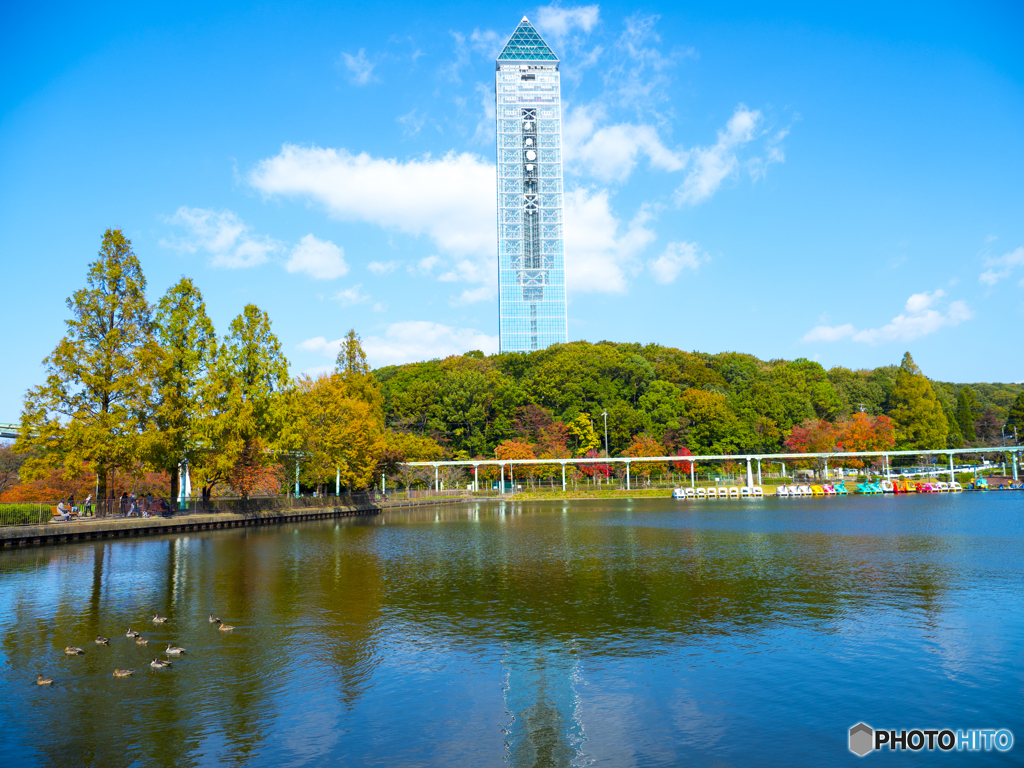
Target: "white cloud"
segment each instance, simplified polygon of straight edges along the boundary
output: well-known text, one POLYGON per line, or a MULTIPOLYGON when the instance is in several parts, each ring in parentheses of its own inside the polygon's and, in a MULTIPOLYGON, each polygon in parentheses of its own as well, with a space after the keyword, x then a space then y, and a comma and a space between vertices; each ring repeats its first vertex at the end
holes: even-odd
POLYGON ((648 264, 658 283, 667 284, 674 282, 678 275, 685 269, 696 270, 700 264, 709 258, 699 247, 696 243, 682 242, 670 242, 663 253, 648 264))
POLYGON ((392 159, 374 158, 365 153, 353 155, 344 150, 285 145, 277 156, 260 161, 249 177, 251 184, 266 195, 289 195, 312 199, 324 205, 329 212, 340 219, 362 221, 414 235, 427 235, 443 253, 460 258, 471 257, 492 266, 496 246, 495 167, 476 155, 451 153, 439 158, 427 156, 403 162, 392 159))
POLYGON ((212 255, 212 266, 231 269, 252 267, 266 262, 269 254, 281 249, 283 244, 271 238, 252 234, 248 225, 243 222, 237 214, 229 210, 217 211, 211 209, 191 208, 181 206, 173 216, 163 218, 166 223, 182 227, 189 233, 183 237, 160 240, 162 245, 191 253, 204 251, 212 255))
POLYGON ((675 151, 665 147, 653 126, 626 123, 598 128, 596 124, 605 115, 599 107, 590 106, 572 109, 564 124, 563 148, 565 165, 569 171, 586 172, 605 181, 624 181, 636 167, 638 155, 643 154, 647 156, 651 167, 668 171, 682 170, 688 162, 688 153, 684 151, 675 151))
POLYGON ((736 110, 724 129, 718 132, 718 142, 710 147, 693 149, 691 155, 693 164, 682 185, 676 190, 675 197, 677 204, 697 204, 714 194, 726 177, 734 173, 739 165, 737 151, 757 137, 762 116, 759 110, 750 110, 741 104, 736 110))
POLYGON ((1024 266, 1024 247, 1020 247, 999 257, 989 257, 984 261, 989 268, 979 276, 979 281, 990 286, 1010 276, 1016 267, 1024 266))
POLYGON ((944 311, 936 306, 946 295, 942 289, 910 295, 903 311, 882 328, 858 330, 851 324, 836 326, 819 325, 804 335, 801 341, 805 343, 822 342, 832 342, 847 338, 855 342, 876 345, 887 342, 906 342, 932 334, 945 327, 954 327, 974 316, 965 301, 959 300, 950 302, 944 311))
POLYGON ((621 223, 611 212, 608 191, 577 188, 565 194, 564 227, 567 290, 579 292, 608 292, 619 293, 625 291, 627 272, 635 272, 638 267, 637 257, 656 236, 646 225, 652 217, 646 208, 642 208, 623 231, 621 223))
MULTIPOLYGON (((434 267, 441 263, 441 259, 436 254, 420 259, 417 264, 416 269, 420 274, 428 274, 432 271, 434 267)), ((414 270, 410 268, 410 273, 414 275, 414 270)))
POLYGON ((365 54, 365 49, 360 49, 355 57, 345 52, 341 54, 342 60, 349 74, 349 79, 352 84, 359 86, 364 86, 376 79, 373 75, 373 71, 375 64, 369 61, 365 54))
POLYGON ((382 337, 372 336, 367 338, 363 345, 369 359, 377 366, 440 358, 478 349, 490 355, 498 351, 498 336, 489 336, 472 329, 452 327, 428 321, 406 321, 389 325, 382 337))
POLYGON ((495 297, 495 291, 493 287, 488 285, 484 285, 474 289, 465 289, 457 299, 454 299, 449 303, 455 306, 474 303, 491 300, 495 297))
MULTIPOLYGON (((441 281, 461 281, 494 287, 496 280, 495 167, 475 155, 450 153, 442 158, 424 157, 403 162, 350 154, 344 150, 285 145, 280 154, 260 162, 248 177, 255 188, 268 195, 291 195, 317 200, 338 218, 362 221, 416 235, 427 235, 440 251, 409 267, 411 274, 436 274, 441 281)), ((619 292, 626 290, 626 274, 639 268, 638 256, 656 236, 648 225, 652 217, 645 207, 625 226, 612 212, 607 189, 581 188, 565 192, 564 232, 569 290, 619 292)))
POLYGON ((376 261, 372 261, 366 266, 374 275, 381 276, 391 273, 397 268, 398 264, 396 261, 380 262, 376 261))
POLYGON ((324 337, 318 336, 301 342, 296 346, 299 350, 332 356, 336 356, 345 337, 329 343, 324 337))
POLYGON ((289 258, 285 265, 286 270, 291 273, 302 272, 307 274, 318 280, 329 280, 345 275, 350 270, 345 262, 343 249, 337 246, 331 241, 322 241, 307 233, 293 249, 289 258))
POLYGON ((424 115, 422 115, 414 108, 409 112, 395 119, 403 126, 403 133, 407 136, 412 136, 418 133, 425 123, 426 119, 424 115))
POLYGON ((805 343, 822 342, 834 342, 846 338, 851 337, 857 333, 856 328, 851 324, 847 323, 839 326, 835 326, 819 325, 804 335, 801 341, 805 343))
POLYGON ((475 28, 469 39, 472 48, 483 56, 492 60, 496 59, 506 41, 499 34, 492 30, 484 30, 484 31, 475 28))
MULTIPOLYGON (((363 340, 363 347, 371 364, 376 367, 446 357, 477 349, 489 354, 498 352, 498 338, 467 328, 457 328, 427 321, 405 321, 389 325, 382 336, 371 336, 363 340)), ((330 341, 326 340, 323 335, 300 342, 298 349, 319 354, 332 359, 336 357, 345 337, 330 341)))
POLYGON ((357 304, 364 303, 371 297, 363 293, 361 284, 357 284, 349 288, 340 290, 332 298, 337 301, 343 306, 349 306, 357 304))
POLYGON ((477 83, 475 89, 480 105, 480 116, 474 133, 473 142, 482 143, 493 146, 496 140, 495 127, 496 119, 495 108, 495 95, 491 87, 483 83, 477 83))
POLYGON ((536 26, 542 33, 554 43, 559 44, 575 30, 580 30, 585 33, 589 33, 599 21, 599 8, 597 4, 584 6, 564 7, 557 3, 545 6, 541 6, 538 10, 536 26))

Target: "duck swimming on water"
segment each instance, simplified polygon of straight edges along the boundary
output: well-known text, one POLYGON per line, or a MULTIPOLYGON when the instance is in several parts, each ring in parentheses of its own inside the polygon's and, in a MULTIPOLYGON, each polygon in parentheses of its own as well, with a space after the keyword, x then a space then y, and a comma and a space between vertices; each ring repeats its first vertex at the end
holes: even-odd
POLYGON ((217 617, 216 617, 212 614, 210 614, 208 619, 209 623, 220 623, 221 619, 217 617))
POLYGON ((151 621, 156 624, 160 624, 165 623, 169 619, 167 617, 163 617, 156 613, 151 621))
POLYGON ((234 629, 236 627, 222 623, 219 627, 219 630, 224 631, 229 631, 234 629))
POLYGON ((101 636, 97 636, 95 641, 97 645, 105 645, 109 644, 109 638, 101 636))
POLYGON ((140 636, 135 639, 136 645, 141 645, 143 646, 148 644, 149 640, 145 639, 140 636))
POLYGON ((168 644, 165 654, 170 655, 180 655, 185 653, 186 649, 168 644))
POLYGON ((168 668, 172 666, 172 662, 167 660, 162 660, 158 658, 154 658, 150 665, 152 667, 158 669, 168 668))
POLYGON ((36 684, 41 686, 52 685, 54 681, 52 678, 49 678, 42 675, 39 675, 36 680, 36 684))
POLYGON ((83 649, 75 646, 67 646, 64 651, 66 655, 77 655, 84 654, 83 649))
POLYGON ((128 669, 116 669, 112 672, 114 677, 127 677, 133 674, 134 670, 128 669))
POLYGON ((126 638, 134 638, 138 637, 142 634, 129 628, 126 634, 126 638))

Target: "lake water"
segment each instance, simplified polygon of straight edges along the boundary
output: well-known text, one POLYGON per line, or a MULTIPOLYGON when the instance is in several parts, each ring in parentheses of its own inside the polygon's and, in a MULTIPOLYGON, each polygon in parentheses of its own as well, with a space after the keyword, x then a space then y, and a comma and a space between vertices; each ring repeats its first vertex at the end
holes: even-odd
MULTIPOLYGON (((951 752, 931 756, 944 764, 1021 764, 1024 732, 1024 493, 992 493, 937 496, 674 502, 670 499, 456 505, 342 520, 0 552, 0 763, 17 765, 676 766, 863 764, 847 750, 847 730, 861 720, 877 728, 1010 728, 1019 742, 1008 752, 951 752), (168 640, 188 650, 169 670, 147 665, 168 640), (145 648, 124 637, 129 625, 152 640, 145 648), (237 629, 221 633, 206 619, 211 611, 237 629), (135 669, 130 679, 112 678, 115 666, 135 669), (34 685, 37 673, 55 678, 52 688, 34 685), (64 646, 84 647, 85 656, 65 657, 64 646), (160 628, 149 620, 156 611, 171 618, 160 628), (97 633, 110 637, 109 648, 94 644, 97 633)), ((911 755, 883 753, 866 760, 912 760, 911 755)))

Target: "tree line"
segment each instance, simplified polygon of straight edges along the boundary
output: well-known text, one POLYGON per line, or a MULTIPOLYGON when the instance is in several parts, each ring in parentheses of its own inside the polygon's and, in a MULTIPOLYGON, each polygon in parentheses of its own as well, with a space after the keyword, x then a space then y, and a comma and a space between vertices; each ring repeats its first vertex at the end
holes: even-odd
POLYGON ((385 420, 390 428, 433 438, 450 458, 561 458, 602 454, 606 445, 611 456, 658 456, 887 449, 914 450, 1001 444, 1003 427, 1017 425, 1024 434, 1024 386, 1007 384, 962 385, 930 381, 907 352, 899 365, 866 370, 829 369, 807 359, 763 361, 743 353, 704 354, 653 344, 572 342, 529 353, 484 354, 476 351, 460 356, 377 369, 374 373, 383 386, 385 420))
MULTIPOLYGON (((899 365, 866 370, 829 369, 807 359, 763 361, 743 353, 704 354, 653 344, 572 342, 529 353, 485 355, 481 352, 371 370, 355 330, 346 335, 332 373, 293 378, 267 313, 247 304, 222 336, 215 331, 196 283, 184 276, 154 304, 147 302, 145 275, 129 241, 120 230, 107 230, 83 286, 67 300, 66 334, 44 361, 45 381, 26 392, 19 440, 0 457, 4 485, 47 477, 94 478, 100 499, 130 478, 163 477, 172 498, 179 494, 179 465, 188 463, 193 484, 208 495, 220 486, 244 496, 278 492, 295 477, 306 487, 364 489, 383 473, 407 483, 427 478, 400 466, 404 461, 485 458, 527 459, 614 456, 656 456, 997 446, 1015 426, 1024 438, 1024 386, 1008 384, 953 384, 928 380, 907 352, 899 365)), ((584 474, 608 474, 607 464, 582 467, 584 474)))
POLYGON ((215 331, 200 290, 190 278, 183 277, 154 304, 147 302, 145 276, 129 241, 120 230, 106 230, 98 256, 89 266, 85 285, 66 301, 70 312, 65 335, 44 362, 45 381, 26 392, 18 437, 10 456, 18 455, 17 478, 30 482, 55 473, 66 479, 95 477, 97 498, 106 498, 115 491, 111 481, 155 472, 167 478, 170 497, 179 495, 179 467, 187 461, 193 485, 209 496, 217 486, 229 487, 242 496, 280 491, 286 471, 298 464, 303 485, 360 489, 371 484, 381 462, 440 456, 441 448, 428 438, 391 433, 384 427, 383 396, 354 331, 347 334, 333 373, 291 379, 285 357, 267 314, 254 304, 246 305, 221 337, 215 331))

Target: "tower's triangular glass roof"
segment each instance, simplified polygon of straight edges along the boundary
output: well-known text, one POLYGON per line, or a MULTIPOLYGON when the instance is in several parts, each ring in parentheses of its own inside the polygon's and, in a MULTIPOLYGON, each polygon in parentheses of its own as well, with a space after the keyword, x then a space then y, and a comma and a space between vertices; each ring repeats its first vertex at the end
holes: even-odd
POLYGON ((524 17, 499 55, 497 61, 558 61, 557 57, 529 21, 524 17))

